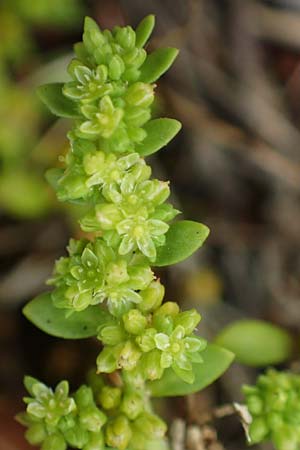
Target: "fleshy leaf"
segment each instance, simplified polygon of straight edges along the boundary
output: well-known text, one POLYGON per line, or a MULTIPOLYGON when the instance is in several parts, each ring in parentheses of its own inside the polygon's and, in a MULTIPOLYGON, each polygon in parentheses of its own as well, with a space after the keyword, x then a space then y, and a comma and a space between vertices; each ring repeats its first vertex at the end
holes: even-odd
POLYGON ((194 253, 199 248, 200 248, 207 237, 209 233, 208 227, 200 223, 185 220, 181 221, 178 221, 172 224, 166 234, 166 240, 165 244, 157 249, 157 257, 153 265, 160 267, 178 263, 179 262, 184 260, 194 253))
POLYGON ((145 45, 153 30, 155 23, 155 16, 153 15, 148 15, 141 21, 137 27, 136 32, 136 46, 140 48, 141 48, 145 45))
POLYGON ((48 108, 53 114, 59 117, 72 118, 76 118, 80 117, 80 114, 75 103, 63 95, 62 90, 64 83, 51 83, 40 86, 37 90, 38 95, 42 101, 48 108))
POLYGON ((152 154, 168 144, 176 135, 180 131, 181 127, 181 123, 175 119, 165 118, 150 120, 144 127, 147 134, 146 138, 141 143, 136 146, 138 153, 142 156, 147 156, 152 154))
POLYGON ((292 348, 292 339, 288 332, 281 328, 270 323, 258 320, 239 320, 224 328, 214 341, 218 344, 235 353, 237 361, 250 366, 258 367, 281 363, 288 359, 291 354, 292 348))
POLYGON ((175 48, 168 47, 162 48, 156 50, 149 55, 141 67, 141 71, 140 80, 148 83, 152 83, 158 79, 162 75, 167 71, 174 61, 178 54, 178 50, 175 48))
POLYGON ((203 359, 203 363, 193 363, 193 371, 195 375, 195 379, 193 383, 190 384, 185 382, 177 376, 172 369, 166 369, 162 378, 148 383, 152 396, 157 397, 166 397, 187 395, 201 390, 208 386, 223 374, 228 369, 234 358, 234 354, 223 348, 209 343, 207 347, 204 351, 201 351, 201 355, 203 359))
POLYGON ((29 320, 40 329, 50 335, 67 339, 78 339, 91 337, 97 335, 97 331, 98 327, 109 320, 110 315, 98 306, 91 306, 80 312, 74 312, 68 317, 66 317, 66 311, 55 307, 52 301, 50 292, 46 292, 38 296, 32 300, 23 308, 23 312, 27 319, 29 320))

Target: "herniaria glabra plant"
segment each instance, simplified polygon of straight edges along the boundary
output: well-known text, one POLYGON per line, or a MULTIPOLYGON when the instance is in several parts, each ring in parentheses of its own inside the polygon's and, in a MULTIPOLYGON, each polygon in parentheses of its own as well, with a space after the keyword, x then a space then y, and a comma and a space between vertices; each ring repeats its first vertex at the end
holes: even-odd
POLYGON ((57 260, 51 279, 47 282, 53 289, 30 301, 24 308, 24 315, 41 329, 51 335, 69 339, 96 337, 101 343, 101 350, 96 361, 96 370, 76 392, 70 395, 68 381, 61 381, 54 391, 33 377, 25 376, 25 385, 28 392, 26 411, 17 417, 27 428, 26 439, 44 450, 64 450, 68 447, 87 450, 120 449, 141 450, 166 448, 166 423, 152 411, 150 396, 158 397, 187 394, 203 388, 223 373, 231 362, 233 354, 209 343, 194 333, 201 317, 195 309, 181 311, 177 302, 164 301, 164 287, 151 268, 175 264, 189 256, 200 247, 208 234, 207 226, 186 220, 170 223, 179 212, 167 201, 170 194, 169 183, 151 178, 151 168, 143 159, 168 143, 180 129, 180 122, 170 118, 150 119, 157 79, 170 67, 178 53, 175 48, 161 48, 148 54, 144 48, 154 26, 154 17, 150 14, 134 30, 129 26, 102 31, 92 19, 86 17, 82 42, 75 45, 75 57, 67 67, 71 81, 46 85, 39 88, 40 97, 55 115, 73 119, 73 126, 68 135, 70 145, 67 154, 60 157, 63 167, 48 170, 47 179, 56 191, 59 200, 84 204, 87 211, 80 221, 81 228, 91 239, 70 240, 67 256, 57 260))

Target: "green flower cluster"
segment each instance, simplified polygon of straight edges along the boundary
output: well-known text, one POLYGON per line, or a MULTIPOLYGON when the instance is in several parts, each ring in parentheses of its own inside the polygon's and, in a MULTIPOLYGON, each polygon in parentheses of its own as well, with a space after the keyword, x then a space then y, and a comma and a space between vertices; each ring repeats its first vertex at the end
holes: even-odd
POLYGON ((67 167, 62 175, 59 169, 52 169, 47 176, 51 178, 58 177, 56 184, 59 199, 64 201, 69 200, 79 200, 93 204, 89 212, 80 220, 81 228, 86 232, 102 231, 103 238, 111 245, 117 246, 120 255, 125 255, 137 249, 150 259, 154 261, 156 254, 156 248, 164 244, 165 240, 165 235, 169 227, 167 223, 180 212, 165 202, 170 194, 169 183, 150 178, 151 174, 151 169, 137 153, 130 153, 125 156, 118 157, 113 153, 108 153, 97 149, 93 143, 77 140, 73 142, 72 147, 65 160, 67 167))
POLYGON ((68 248, 70 256, 64 257, 57 261, 53 278, 48 283, 57 286, 52 292, 52 298, 55 306, 73 311, 82 311, 91 305, 95 305, 105 302, 111 315, 111 321, 100 328, 98 336, 104 347, 97 360, 98 372, 110 373, 118 369, 133 370, 143 373, 145 379, 160 379, 165 369, 171 367, 179 377, 189 382, 193 382, 192 362, 203 362, 199 352, 205 348, 206 342, 192 334, 200 319, 200 315, 194 310, 180 312, 177 303, 167 302, 162 305, 164 294, 164 288, 160 281, 155 279, 147 260, 141 253, 131 254, 123 258, 100 238, 96 238, 93 243, 83 239, 79 241, 71 240, 68 248))
POLYGON ((201 351, 206 348, 206 341, 194 335, 193 332, 200 320, 200 315, 194 309, 180 313, 177 303, 167 302, 161 305, 164 292, 163 286, 157 281, 153 281, 148 288, 141 293, 143 300, 134 309, 130 309, 119 321, 115 320, 110 323, 100 327, 98 338, 103 342, 104 347, 97 359, 98 373, 111 373, 118 369, 132 372, 131 375, 137 377, 141 375, 144 380, 154 380, 159 379, 163 376, 164 370, 171 367, 180 378, 189 383, 194 382, 194 374, 192 368, 192 362, 202 363, 201 351))
POLYGON ((287 372, 278 372, 271 369, 265 374, 259 376, 255 386, 244 386, 243 389, 246 399, 246 405, 252 417, 252 421, 249 428, 249 432, 250 442, 254 444, 270 439, 274 444, 277 450, 298 450, 300 446, 300 376, 287 372))
POLYGON ((121 450, 125 450, 129 444, 132 450, 143 450, 147 441, 155 439, 162 439, 166 430, 166 425, 160 418, 151 412, 149 400, 145 390, 129 387, 125 384, 120 387, 114 387, 106 383, 102 377, 97 377, 96 386, 90 387, 83 385, 71 396, 69 396, 69 387, 66 381, 60 382, 54 391, 32 377, 25 377, 25 386, 32 397, 25 397, 24 401, 28 404, 26 412, 19 415, 18 420, 28 427, 26 438, 33 445, 41 445, 41 450, 65 450, 69 447, 86 450, 104 450, 108 446, 121 450))
POLYGON ((83 36, 83 41, 75 46, 76 58, 70 64, 68 70, 72 80, 64 85, 63 94, 76 103, 80 117, 76 122, 73 134, 78 137, 90 140, 98 140, 102 148, 115 152, 134 151, 135 144, 142 142, 146 134, 142 127, 151 117, 150 106, 154 99, 154 85, 144 82, 141 68, 148 54, 136 40, 136 32, 129 26, 121 28, 116 26, 112 31, 107 30, 101 31, 96 23, 88 17, 85 22, 85 30, 83 36))
POLYGON ((142 293, 150 284, 155 277, 146 258, 140 254, 130 254, 125 257, 120 255, 101 238, 97 238, 93 242, 82 239, 78 241, 71 239, 68 249, 70 257, 61 257, 56 263, 54 275, 48 283, 56 286, 52 293, 52 298, 55 306, 59 308, 65 308, 71 311, 81 311, 92 305, 96 305, 106 301, 110 313, 117 317, 121 316, 136 304, 142 302, 142 293))

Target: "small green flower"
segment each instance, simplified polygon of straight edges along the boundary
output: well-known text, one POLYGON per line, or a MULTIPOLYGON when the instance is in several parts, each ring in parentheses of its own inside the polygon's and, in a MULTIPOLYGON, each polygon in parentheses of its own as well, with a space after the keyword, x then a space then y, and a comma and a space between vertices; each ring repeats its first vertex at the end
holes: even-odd
POLYGON ((97 137, 110 138, 119 125, 123 116, 124 112, 121 108, 114 106, 110 96, 106 95, 101 98, 98 106, 90 105, 89 104, 82 106, 81 111, 85 118, 89 119, 82 122, 79 127, 80 136, 89 139, 96 139, 97 137))
MULTIPOLYGON (((157 239, 164 235, 168 231, 169 227, 165 222, 155 219, 148 219, 146 214, 143 211, 141 214, 122 220, 117 226, 117 232, 122 238, 119 250, 120 255, 125 255, 136 249, 138 249, 147 257, 152 260, 155 260, 156 254, 156 248, 155 244, 157 239)), ((161 245, 161 240, 158 241, 161 245)))
POLYGON ((108 71, 106 65, 100 65, 94 70, 91 69, 84 65, 78 60, 73 60, 69 66, 68 70, 74 81, 66 83, 63 88, 63 94, 71 99, 75 101, 79 101, 83 104, 86 103, 90 103, 110 93, 113 88, 111 83, 107 83, 108 71))
POLYGON ((27 412, 29 416, 40 421, 42 419, 46 425, 55 427, 58 423, 62 416, 66 416, 76 409, 74 399, 68 396, 69 390, 69 386, 67 381, 63 381, 59 383, 54 391, 42 383, 30 377, 25 377, 25 384, 32 397, 27 397, 23 400, 27 403, 27 412))
POLYGON ((144 411, 145 407, 145 401, 144 397, 141 392, 135 391, 129 391, 125 393, 123 397, 122 402, 120 409, 130 420, 134 420, 135 419, 144 411))
POLYGON ((133 340, 129 339, 119 344, 114 346, 106 346, 101 352, 98 356, 96 361, 97 365, 98 373, 110 373, 118 369, 131 370, 135 368, 142 354, 139 348, 133 340))
POLYGON ((120 405, 122 392, 120 388, 116 387, 108 386, 104 386, 101 390, 101 391, 98 397, 102 407, 107 410, 115 409, 116 408, 120 405))
POLYGON ((136 419, 134 423, 134 427, 143 433, 149 436, 150 435, 152 439, 162 438, 166 432, 167 426, 163 420, 156 415, 150 413, 144 412, 136 419))
POLYGON ((125 450, 129 443, 132 436, 132 433, 129 421, 125 415, 120 415, 109 422, 106 428, 106 443, 110 446, 116 448, 120 450, 125 450))
MULTIPOLYGON (((145 351, 147 348, 145 338, 149 341, 147 345, 151 353, 155 354, 156 365, 159 365, 158 374, 160 368, 164 370, 165 369, 171 367, 178 376, 187 382, 192 382, 194 379, 194 375, 192 369, 192 362, 202 362, 202 358, 199 353, 206 347, 206 342, 202 339, 190 336, 185 336, 185 329, 181 326, 177 326, 171 333, 170 335, 161 332, 157 333, 157 332, 149 334, 149 332, 139 337, 137 341, 145 351), (157 350, 152 350, 153 348, 157 350)), ((148 357, 143 357, 140 364, 148 364, 148 357)))
POLYGON ((64 437, 59 433, 55 433, 55 434, 48 435, 43 442, 41 449, 42 450, 66 450, 67 448, 67 444, 64 437))

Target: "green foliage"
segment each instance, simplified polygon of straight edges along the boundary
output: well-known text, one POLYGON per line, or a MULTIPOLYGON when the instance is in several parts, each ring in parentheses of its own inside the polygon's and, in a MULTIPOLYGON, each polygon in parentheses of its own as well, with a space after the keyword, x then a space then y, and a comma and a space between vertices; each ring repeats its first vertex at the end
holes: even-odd
POLYGON ((178 221, 171 225, 166 235, 165 245, 158 249, 157 257, 155 261, 155 266, 161 267, 177 263, 184 260, 195 252, 199 248, 200 248, 207 237, 209 233, 209 229, 205 225, 191 221, 178 221))
POLYGON ((225 372, 232 362, 234 358, 234 354, 227 350, 213 344, 208 344, 205 350, 200 354, 202 361, 200 361, 193 363, 193 370, 195 377, 194 381, 190 384, 183 380, 178 378, 174 372, 167 370, 161 379, 147 383, 154 397, 167 397, 187 395, 201 390, 211 384, 225 372))
POLYGON ((52 113, 59 117, 74 118, 80 117, 77 111, 76 104, 67 98, 62 95, 62 91, 63 83, 51 83, 39 87, 37 91, 40 98, 43 102, 49 109, 52 113))
POLYGON ((67 397, 60 403, 56 402, 56 394, 47 388, 33 388, 27 378, 26 385, 31 395, 24 422, 28 427, 27 438, 31 443, 42 444, 42 450, 65 450, 67 446, 87 450, 119 449, 144 450, 164 448, 165 423, 152 412, 149 402, 149 385, 156 396, 183 394, 203 388, 223 373, 232 360, 232 353, 214 346, 206 347, 206 340, 194 334, 201 317, 196 310, 181 311, 177 303, 164 301, 164 288, 150 267, 174 264, 188 257, 202 245, 208 234, 208 227, 188 220, 170 224, 178 212, 167 200, 170 194, 169 182, 151 178, 151 168, 143 159, 168 143, 180 129, 180 123, 173 119, 151 119, 151 108, 154 98, 154 81, 170 67, 178 52, 170 48, 156 50, 148 56, 143 48, 153 28, 154 16, 147 16, 135 31, 129 26, 102 31, 92 18, 86 18, 82 42, 75 46, 76 57, 68 66, 70 82, 41 86, 39 96, 54 114, 74 119, 72 129, 68 134, 70 144, 66 154, 60 158, 60 167, 48 171, 47 178, 56 191, 60 201, 76 202, 85 205, 87 211, 79 221, 83 231, 96 234, 90 239, 70 240, 67 255, 56 262, 52 276, 48 283, 53 289, 31 301, 24 309, 24 314, 41 329, 55 336, 74 339, 95 336, 101 343, 101 350, 97 358, 97 375, 89 382, 93 389, 84 385, 71 397, 67 397), (118 384, 107 384, 101 374, 116 373, 118 384), (65 402, 73 406, 65 409, 65 402))
POLYGON ((166 72, 173 63, 178 54, 178 50, 174 48, 162 48, 156 50, 148 56, 141 68, 141 79, 145 82, 152 83, 158 79, 162 75, 166 72))
POLYGON ((148 15, 141 21, 136 30, 136 46, 140 48, 141 48, 145 45, 153 30, 155 23, 155 19, 154 15, 148 15))
POLYGON ((263 321, 255 320, 241 320, 233 323, 228 326, 216 337, 215 342, 231 351, 235 354, 237 361, 250 366, 258 367, 281 363, 290 357, 292 350, 292 339, 288 332, 279 327, 263 321))
POLYGON ((67 314, 67 311, 62 311, 55 307, 51 298, 50 292, 47 292, 40 295, 28 303, 26 305, 23 309, 23 314, 35 325, 43 331, 50 335, 67 339, 79 339, 91 337, 97 335, 98 328, 102 323, 106 323, 110 315, 105 311, 96 307, 90 307, 81 312, 75 312, 70 315, 67 314))
POLYGON ((164 118, 152 120, 145 124, 144 129, 147 134, 145 138, 142 143, 137 145, 136 149, 139 154, 144 157, 152 154, 159 150, 164 146, 168 144, 176 135, 181 129, 181 123, 174 119, 164 118))
POLYGON ((280 372, 273 370, 269 370, 264 374, 259 376, 255 386, 244 386, 243 389, 246 400, 246 404, 252 419, 249 429, 250 444, 255 444, 267 440, 271 440, 277 450, 297 450, 300 445, 299 427, 300 425, 300 375, 287 372, 280 372))

